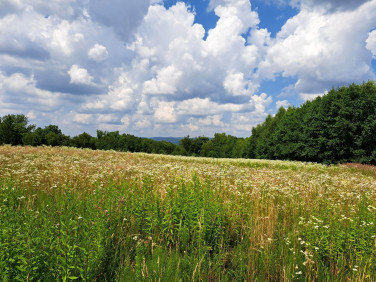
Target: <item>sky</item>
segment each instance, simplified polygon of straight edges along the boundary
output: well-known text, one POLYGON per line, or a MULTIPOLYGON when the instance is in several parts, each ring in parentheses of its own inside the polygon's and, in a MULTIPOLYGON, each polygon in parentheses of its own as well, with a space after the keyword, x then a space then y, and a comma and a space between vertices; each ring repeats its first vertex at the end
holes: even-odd
POLYGON ((340 86, 376 79, 376 0, 144 0, 0 0, 0 117, 9 114, 26 114, 30 123, 43 127, 50 124, 58 125, 65 134, 73 136, 85 131, 94 136, 97 130, 118 131, 144 137, 161 136, 212 136, 217 132, 243 137, 251 136, 251 128, 264 121, 268 114, 274 115, 280 107, 297 106, 340 86))

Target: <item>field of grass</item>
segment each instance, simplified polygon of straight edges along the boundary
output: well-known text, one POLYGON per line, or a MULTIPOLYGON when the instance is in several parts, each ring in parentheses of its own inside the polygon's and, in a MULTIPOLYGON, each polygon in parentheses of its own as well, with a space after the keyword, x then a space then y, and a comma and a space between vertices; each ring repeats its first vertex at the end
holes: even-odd
POLYGON ((294 162, 195 158, 44 147, 39 148, 1 146, 0 151, 0 281, 64 281, 73 280, 96 281, 365 281, 376 281, 376 170, 354 166, 327 166, 294 162))

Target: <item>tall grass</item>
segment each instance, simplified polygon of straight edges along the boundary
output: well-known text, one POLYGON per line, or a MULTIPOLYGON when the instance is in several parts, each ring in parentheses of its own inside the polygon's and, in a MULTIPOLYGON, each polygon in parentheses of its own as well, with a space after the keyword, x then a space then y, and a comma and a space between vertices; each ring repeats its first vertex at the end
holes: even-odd
POLYGON ((64 281, 73 280, 96 281, 200 281, 290 281, 294 280, 325 281, 329 280, 344 281, 376 280, 376 175, 371 173, 364 174, 360 169, 337 166, 330 167, 294 162, 196 159, 153 155, 107 152, 59 148, 0 147, 0 277, 2 281, 64 281))

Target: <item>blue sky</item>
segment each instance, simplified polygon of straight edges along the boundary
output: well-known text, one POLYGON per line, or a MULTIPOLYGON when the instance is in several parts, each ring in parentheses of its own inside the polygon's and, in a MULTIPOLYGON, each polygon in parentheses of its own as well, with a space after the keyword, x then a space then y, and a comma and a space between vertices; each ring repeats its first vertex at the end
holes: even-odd
POLYGON ((216 131, 243 137, 250 135, 252 127, 263 121, 267 115, 276 113, 279 107, 298 106, 308 100, 324 94, 331 88, 376 79, 376 18, 373 13, 376 9, 376 0, 188 0, 184 1, 168 0, 88 0, 84 1, 76 0, 26 0, 22 1, 2 0, 0 4, 0 116, 10 113, 26 114, 31 122, 40 126, 56 123, 66 134, 75 135, 85 131, 95 136, 97 129, 125 132, 141 136, 212 136, 216 131))

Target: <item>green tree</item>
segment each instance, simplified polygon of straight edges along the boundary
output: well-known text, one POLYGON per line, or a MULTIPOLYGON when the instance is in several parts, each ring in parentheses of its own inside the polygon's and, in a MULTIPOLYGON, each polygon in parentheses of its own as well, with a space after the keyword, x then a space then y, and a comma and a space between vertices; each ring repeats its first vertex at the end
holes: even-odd
POLYGON ((252 129, 252 134, 246 146, 247 156, 253 158, 285 159, 320 162, 329 164, 333 163, 356 162, 376 164, 376 84, 371 81, 366 83, 333 89, 327 94, 312 101, 308 101, 298 108, 280 109, 274 117, 269 115, 263 123, 252 129))
POLYGON ((43 129, 39 127, 34 131, 30 132, 29 132, 24 135, 22 139, 24 145, 37 146, 39 146, 43 144, 43 137, 44 139, 43 129))
POLYGON ((190 150, 191 150, 190 154, 196 156, 200 156, 201 154, 202 148, 204 144, 210 140, 208 137, 201 136, 196 138, 191 139, 191 143, 190 150))
POLYGON ((64 135, 57 125, 48 125, 43 129, 39 127, 33 131, 26 134, 24 136, 22 140, 24 145, 28 145, 37 146, 41 145, 56 146, 69 146, 70 144, 70 137, 64 135))
POLYGON ((238 138, 235 143, 232 150, 232 158, 245 158, 246 156, 246 151, 247 141, 249 140, 242 138, 238 138))
POLYGON ((201 155, 205 157, 210 157, 217 158, 219 157, 216 152, 215 149, 214 144, 212 140, 209 140, 209 141, 202 145, 201 155))
POLYGON ((84 132, 80 134, 79 135, 72 138, 72 144, 74 147, 81 148, 87 148, 96 149, 96 145, 95 147, 96 142, 96 138, 93 137, 89 134, 85 132, 84 132))
POLYGON ((109 132, 105 131, 97 130, 96 149, 107 150, 121 150, 120 137, 119 131, 109 132))
POLYGON ((33 125, 28 125, 28 118, 24 115, 20 114, 20 115, 9 114, 0 118, 0 144, 22 145, 23 144, 22 140, 25 135, 31 132, 36 127, 33 125))
POLYGON ((179 145, 182 146, 186 153, 186 155, 191 155, 192 151, 192 141, 188 134, 187 136, 186 136, 179 141, 179 145))
POLYGON ((64 134, 63 136, 62 132, 57 125, 49 125, 45 127, 43 131, 44 137, 44 144, 48 145, 49 146, 61 146, 63 142, 64 138, 64 134))

